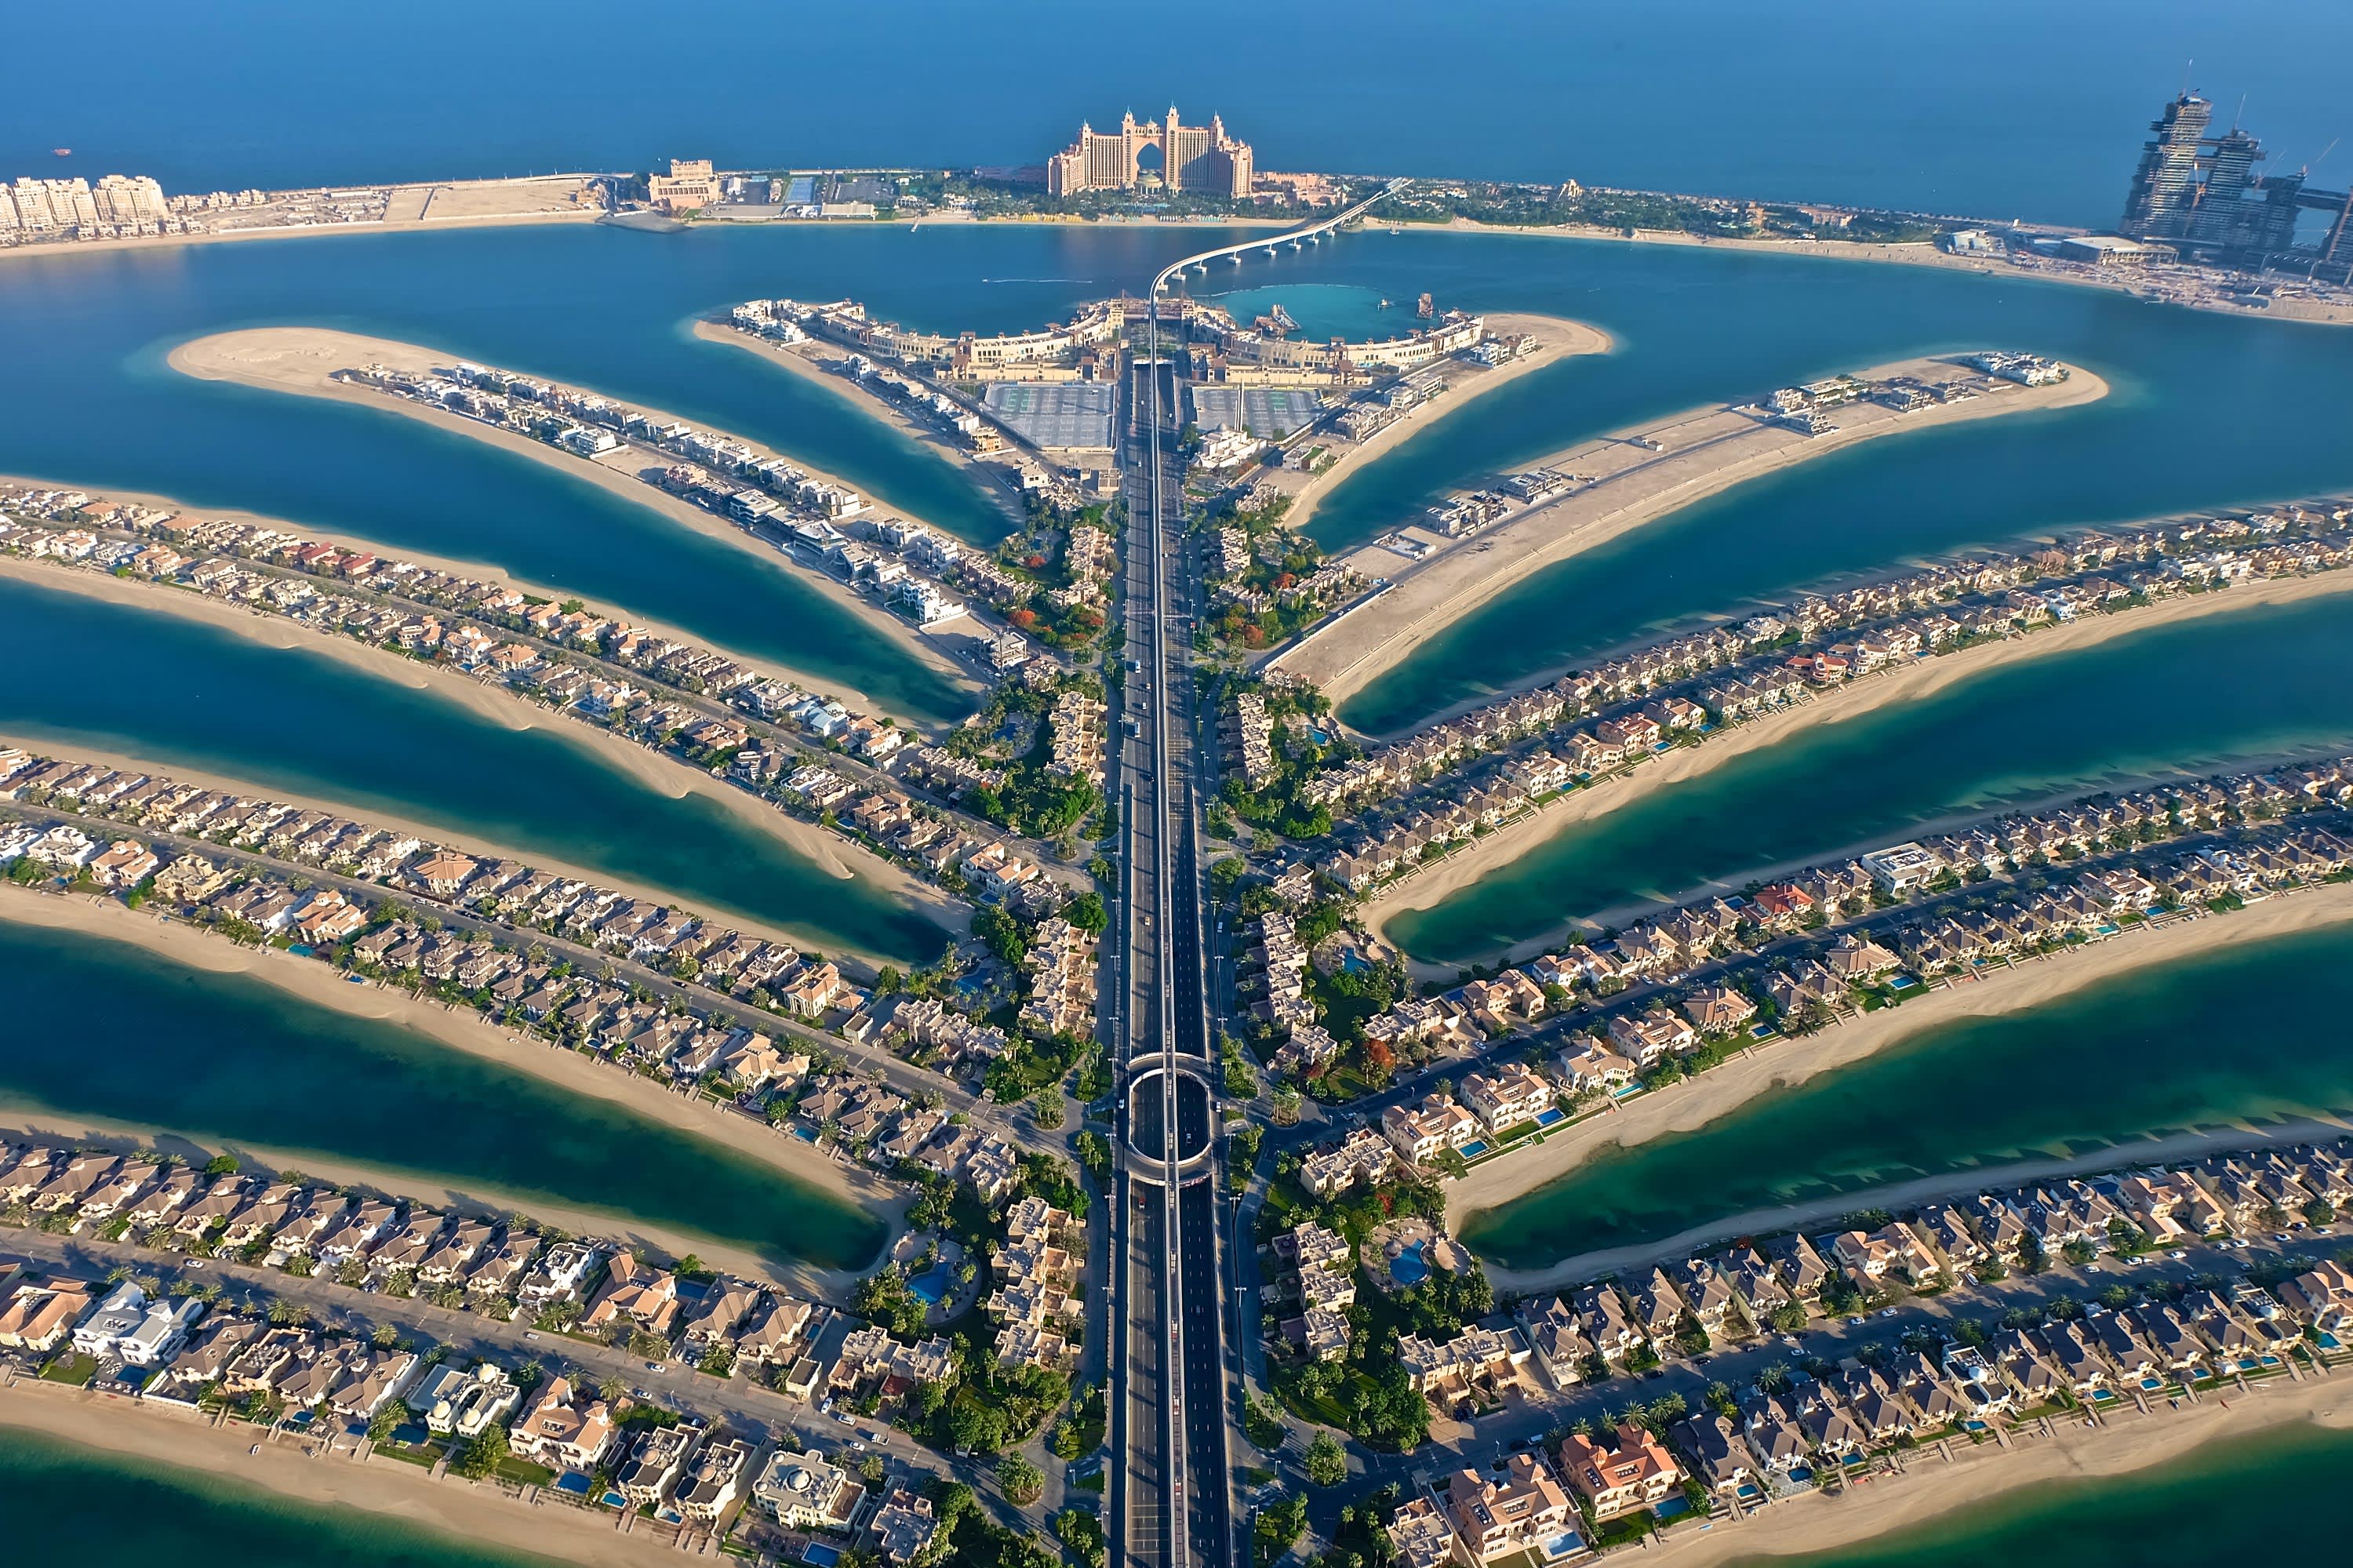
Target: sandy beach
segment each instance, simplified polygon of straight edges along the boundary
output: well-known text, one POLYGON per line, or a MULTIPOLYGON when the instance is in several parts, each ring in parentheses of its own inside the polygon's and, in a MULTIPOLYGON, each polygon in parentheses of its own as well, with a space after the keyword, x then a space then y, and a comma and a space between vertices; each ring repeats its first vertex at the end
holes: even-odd
MULTIPOLYGON (((897 1224, 907 1196, 864 1169, 841 1164, 802 1141, 704 1102, 677 1095, 655 1082, 500 1027, 480 1014, 377 985, 353 985, 330 965, 270 948, 248 948, 185 924, 132 910, 117 902, 0 886, 0 920, 125 942, 205 973, 249 975, 298 999, 350 1016, 409 1027, 445 1045, 537 1077, 569 1092, 614 1103, 652 1121, 708 1139, 897 1224)), ((847 1287, 847 1277, 810 1269, 809 1276, 834 1294, 847 1287)))
MULTIPOLYGON (((161 609, 215 625, 274 649, 320 653, 410 689, 434 693, 504 728, 552 735, 663 797, 679 800, 693 794, 719 804, 735 820, 775 838, 831 878, 861 881, 951 931, 962 931, 970 920, 964 907, 944 891, 860 844, 800 821, 708 774, 611 731, 569 719, 445 665, 414 660, 185 589, 42 562, 0 556, 0 576, 143 609, 161 609)), ((826 950, 875 967, 892 961, 846 944, 837 935, 816 928, 798 930, 728 910, 723 917, 741 930, 826 950)), ((272 789, 264 791, 289 800, 435 838, 454 838, 491 849, 466 832, 387 815, 375 808, 272 789)), ((668 891, 538 853, 511 853, 545 869, 661 901, 697 904, 668 891)), ((67 748, 84 759, 173 774, 197 782, 249 792, 261 787, 210 776, 167 759, 102 753, 74 746, 67 748)), ((36 751, 57 747, 25 737, 16 742, 36 751)))
MULTIPOLYGON (((230 381, 261 389, 327 397, 411 418, 522 456, 592 484, 748 554, 770 560, 853 614, 911 657, 964 686, 976 685, 968 672, 921 638, 909 624, 823 573, 802 568, 751 535, 638 477, 639 471, 670 461, 628 444, 589 461, 519 433, 332 379, 332 371, 379 364, 412 373, 427 373, 459 357, 412 344, 319 328, 270 327, 214 334, 178 344, 166 357, 173 368, 195 378, 230 381)), ((807 685, 856 696, 860 705, 891 711, 870 695, 847 692, 836 683, 795 670, 791 677, 807 685)), ((849 488, 857 488, 789 453, 781 453, 814 477, 849 488)), ((649 415, 670 421, 678 417, 623 398, 649 415)), ((763 446, 731 435, 746 446, 763 446)))
MULTIPOLYGON (((1662 789, 1688 781, 1742 756, 1780 744, 1816 726, 1846 722, 1891 705, 1923 700, 1961 682, 2017 662, 2092 647, 2116 638, 2239 610, 2289 604, 2353 591, 2353 569, 2271 579, 2085 619, 1934 657, 1816 694, 1810 702, 1728 728, 1703 742, 1654 756, 1628 773, 1567 795, 1494 830, 1427 869, 1374 895, 1363 906, 1361 918, 1377 936, 1403 911, 1432 908, 1495 872, 1517 863, 1530 850, 1573 827, 1610 814, 1662 789)), ((1599 911, 1565 912, 1563 922, 1499 955, 1507 962, 1553 946, 1599 911)), ((1430 971, 1451 975, 1454 965, 1440 965, 1430 971)))
MULTIPOLYGON (((2239 945, 2258 942, 2353 919, 2353 885, 2329 885, 2265 900, 2240 911, 2176 923, 2160 929, 2135 927, 2119 937, 1993 972, 1977 980, 1921 994, 1897 1007, 1882 1009, 1812 1033, 1756 1048, 1695 1077, 1625 1102, 1617 1112, 1588 1118, 1535 1145, 1481 1165, 1446 1186, 1448 1224, 1458 1234, 1467 1216, 1504 1205, 1566 1175, 1607 1146, 1633 1147, 1657 1138, 1702 1128, 1773 1088, 1800 1085, 1825 1072, 1852 1065, 1945 1023, 2029 1011, 2117 976, 2239 945)), ((1554 1269, 1509 1276, 1514 1288, 1537 1288, 1561 1271, 1554 1269)))
MULTIPOLYGON (((1814 437, 1776 425, 1728 404, 1705 407, 1575 443, 1532 461, 1592 477, 1592 482, 1520 512, 1478 535, 1410 565, 1399 560, 1382 596, 1331 620, 1269 662, 1313 683, 1337 704, 1410 656, 1427 641, 1541 570, 1731 488, 1883 436, 2032 412, 2050 412, 2096 401, 2110 390, 2103 378, 2079 366, 2066 381, 2040 388, 1997 381, 1983 397, 1902 413, 1877 402, 1852 402, 1837 410, 1838 429, 1814 437), (1662 442, 1659 450, 1638 444, 1638 440, 1662 442)), ((1915 358, 1856 371, 1866 380, 1909 376, 1933 382, 1955 379, 1956 366, 1947 359, 1915 358)))
POLYGON ((1526 334, 1536 340, 1536 349, 1501 366, 1454 375, 1444 396, 1417 412, 1410 412, 1340 456, 1329 469, 1309 479, 1294 495, 1283 524, 1293 531, 1304 531, 1324 498, 1353 474, 1409 439, 1467 408, 1474 401, 1533 372, 1570 357, 1610 353, 1615 345, 1606 331, 1582 323, 1546 315, 1514 313, 1489 313, 1485 318, 1492 331, 1504 334, 1526 334))
MULTIPOLYGON (((849 376, 828 373, 797 348, 768 341, 718 322, 704 320, 695 322, 691 332, 698 340, 735 348, 776 366, 848 403, 867 416, 886 423, 957 468, 1000 512, 1010 527, 1021 527, 1029 519, 1006 481, 1003 470, 982 460, 935 425, 914 418, 898 406, 869 391, 849 376)), ((813 339, 804 348, 835 348, 813 339)))
POLYGON ((1704 1531, 1685 1526, 1641 1554, 1644 1562, 1665 1560, 1686 1568, 1751 1558, 1808 1555, 1841 1548, 1952 1514, 1997 1494, 2041 1484, 2115 1478, 2186 1456, 2200 1447, 2300 1423, 2340 1430, 2353 1426, 2353 1390, 2341 1372, 2295 1382, 2275 1379, 2237 1390, 2204 1393, 2194 1406, 2108 1413, 2099 1426, 2086 1426, 2081 1418, 2053 1417, 2051 1437, 2012 1437, 2010 1447, 1953 1442, 1949 1464, 1926 1448, 1905 1456, 1904 1473, 1829 1496, 1815 1491, 1777 1503, 1744 1520, 1704 1531))
POLYGON ((455 1549, 471 1545, 592 1568, 641 1568, 678 1557, 651 1534, 620 1531, 615 1513, 554 1504, 529 1505, 486 1486, 450 1476, 435 1481, 422 1467, 391 1459, 360 1464, 343 1457, 311 1457, 300 1442, 265 1440, 259 1429, 240 1425, 214 1427, 208 1418, 21 1377, 0 1390, 0 1425, 32 1431, 101 1452, 185 1471, 213 1484, 261 1489, 311 1505, 355 1510, 440 1535, 455 1549))

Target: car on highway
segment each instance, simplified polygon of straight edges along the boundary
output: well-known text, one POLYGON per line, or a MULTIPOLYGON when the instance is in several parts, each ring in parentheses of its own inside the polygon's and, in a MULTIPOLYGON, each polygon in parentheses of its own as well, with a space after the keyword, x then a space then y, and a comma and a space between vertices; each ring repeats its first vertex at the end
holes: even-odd
POLYGON ((2165 1256, 2170 1260, 2179 1261, 2186 1259, 2187 1254, 2184 1249, 2176 1248, 2167 1250, 2165 1256))
POLYGON ((1865 1320, 1862 1316, 1849 1316, 1846 1319, 1847 1325, 1851 1327, 1864 1326, 1865 1320))

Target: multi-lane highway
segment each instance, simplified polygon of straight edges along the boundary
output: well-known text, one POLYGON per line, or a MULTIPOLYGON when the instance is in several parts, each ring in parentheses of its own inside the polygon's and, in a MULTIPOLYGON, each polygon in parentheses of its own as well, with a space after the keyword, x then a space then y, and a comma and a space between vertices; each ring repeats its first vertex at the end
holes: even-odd
POLYGON ((1170 1568, 1230 1562, 1226 1410, 1208 1025, 1203 990, 1200 876, 1196 842, 1196 723, 1187 656, 1196 591, 1185 563, 1176 379, 1151 331, 1128 383, 1124 462, 1127 513, 1125 654, 1121 796, 1125 870, 1121 915, 1126 953, 1116 972, 1124 1085, 1119 1114, 1124 1154, 1116 1197, 1115 1369, 1120 1379, 1113 1485, 1114 1540, 1135 1568, 1170 1568))
POLYGON ((1121 1156, 1113 1194, 1113 1261, 1105 1320, 1114 1333, 1110 1537, 1114 1568, 1224 1568, 1245 1556, 1236 1537, 1229 1461, 1240 1396, 1228 1357, 1229 1302, 1217 1151, 1216 1059, 1212 1050, 1198 823, 1208 764, 1190 658, 1199 596, 1183 513, 1182 408, 1173 355, 1183 352, 1181 314, 1165 335, 1158 305, 1164 287, 1188 267, 1319 238, 1358 217, 1369 200, 1295 231, 1202 252, 1169 265, 1151 281, 1145 333, 1127 379, 1122 460, 1125 507, 1123 729, 1117 754, 1123 861, 1117 950, 1106 956, 1121 1065, 1117 1123, 1121 1156))

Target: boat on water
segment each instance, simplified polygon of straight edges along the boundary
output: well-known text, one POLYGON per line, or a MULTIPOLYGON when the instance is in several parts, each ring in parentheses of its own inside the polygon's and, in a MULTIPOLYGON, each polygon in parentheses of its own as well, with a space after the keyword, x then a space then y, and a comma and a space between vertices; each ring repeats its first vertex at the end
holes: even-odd
POLYGON ((1390 308, 1392 303, 1390 300, 1384 298, 1378 301, 1377 309, 1385 311, 1390 308))
POLYGON ((59 157, 67 157, 71 155, 73 150, 69 147, 58 147, 52 149, 53 155, 59 157))

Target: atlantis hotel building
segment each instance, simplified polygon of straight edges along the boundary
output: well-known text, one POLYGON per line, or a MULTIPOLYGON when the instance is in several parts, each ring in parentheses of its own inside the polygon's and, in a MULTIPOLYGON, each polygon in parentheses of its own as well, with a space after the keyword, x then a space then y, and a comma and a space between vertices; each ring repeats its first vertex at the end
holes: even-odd
POLYGON ((1164 122, 1138 122, 1131 113, 1124 114, 1118 132, 1097 132, 1083 123, 1077 142, 1048 161, 1047 184, 1050 195, 1062 196, 1094 191, 1135 190, 1147 175, 1139 160, 1147 147, 1159 154, 1161 185, 1168 191, 1208 194, 1236 199, 1248 199, 1252 189, 1253 156, 1250 145, 1229 136, 1219 118, 1213 116, 1207 127, 1183 125, 1173 105, 1164 122))

